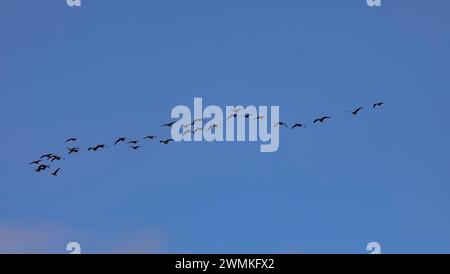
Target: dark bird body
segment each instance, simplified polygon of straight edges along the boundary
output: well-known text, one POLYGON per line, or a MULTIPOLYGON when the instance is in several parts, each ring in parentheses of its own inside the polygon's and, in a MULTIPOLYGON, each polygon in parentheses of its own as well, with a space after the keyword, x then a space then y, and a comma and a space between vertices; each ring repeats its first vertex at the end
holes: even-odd
POLYGON ((332 117, 325 116, 320 118, 315 119, 313 123, 314 123, 314 124, 318 122, 322 123, 326 120, 331 118, 332 117))
POLYGON ((215 129, 220 127, 220 125, 216 124, 211 125, 207 130, 210 131, 211 129, 215 129))
POLYGON ((162 127, 170 127, 171 128, 176 122, 175 120, 174 122, 168 123, 161 126, 162 127))
POLYGON ((102 148, 102 149, 106 147, 106 145, 102 144, 101 145, 97 145, 93 147, 89 147, 88 150, 88 151, 92 151, 96 152, 98 149, 102 148))
POLYGON ((125 137, 121 137, 119 138, 115 141, 114 145, 116 145, 120 142, 123 142, 127 139, 125 137))
POLYGON ((277 123, 273 126, 276 127, 283 126, 287 128, 288 128, 288 125, 285 123, 280 121, 280 122, 277 123))
POLYGON ((296 123, 290 128, 293 129, 299 127, 299 128, 306 127, 306 126, 300 123, 296 123))
POLYGON ((65 141, 65 143, 72 142, 78 141, 76 140, 78 139, 73 137, 68 139, 65 141))
POLYGON ((37 160, 30 162, 29 165, 33 165, 34 164, 39 165, 41 161, 42 160, 37 160))
POLYGON ((135 150, 139 149, 140 148, 142 147, 140 146, 131 146, 129 147, 135 150))
POLYGON ((60 171, 61 168, 56 169, 53 173, 52 171, 51 175, 56 176, 57 176, 59 171, 60 171))
POLYGON ((72 147, 74 148, 68 148, 69 152, 68 150, 68 154, 77 153, 78 153, 80 149, 76 147, 72 147))
POLYGON ((195 126, 193 125, 197 122, 200 122, 204 119, 198 118, 200 119, 196 119, 192 121, 191 126, 195 126))
POLYGON ((386 104, 385 102, 377 102, 379 103, 374 103, 373 106, 373 108, 380 107, 386 104))
POLYGON ((51 158, 53 154, 52 153, 48 153, 48 154, 43 155, 39 158, 41 159, 45 158, 50 159, 51 158))
POLYGON ((353 111, 349 111, 353 114, 352 115, 356 116, 360 111, 364 109, 363 107, 360 107, 355 110, 353 111))
POLYGON ((228 120, 232 118, 237 118, 237 114, 235 113, 230 115, 227 117, 227 121, 228 120))
POLYGON ((42 172, 40 171, 45 170, 51 167, 48 165, 40 165, 34 170, 37 172, 42 172))
POLYGON ((174 141, 173 139, 168 139, 166 140, 160 140, 160 143, 169 144, 169 142, 174 141))
POLYGON ((52 162, 56 160, 59 160, 57 161, 64 159, 62 157, 55 155, 53 155, 49 160, 52 162))

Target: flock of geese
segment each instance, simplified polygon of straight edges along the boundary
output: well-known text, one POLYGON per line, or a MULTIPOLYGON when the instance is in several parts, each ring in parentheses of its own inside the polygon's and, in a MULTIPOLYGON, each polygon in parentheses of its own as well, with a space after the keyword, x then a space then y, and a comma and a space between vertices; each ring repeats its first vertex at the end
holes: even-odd
MULTIPOLYGON (((38 173, 49 170, 51 171, 51 164, 64 160, 63 157, 52 153, 48 153, 41 156, 36 160, 34 160, 28 164, 36 166, 34 170, 38 173)), ((140 141, 138 140, 130 139, 126 137, 118 137, 113 144, 115 146, 121 143, 126 143, 130 149, 137 150, 141 148, 140 141)), ((204 130, 209 131, 220 126, 217 124, 211 125, 208 129, 204 129, 201 127, 194 129, 196 130, 191 131, 192 127, 198 122, 202 122, 202 119, 197 119, 186 125, 182 125, 184 130, 183 135, 190 133, 194 134, 199 130, 204 130)), ((307 125, 300 123, 295 123, 290 126, 286 123, 281 121, 274 125, 274 127, 284 127, 292 129, 299 128, 305 128, 307 125)), ((109 147, 105 144, 98 144, 94 146, 88 147, 87 152, 95 152, 109 147)), ((81 152, 80 147, 67 147, 67 156, 81 152)), ((315 119, 312 124, 323 123, 332 118, 328 116, 323 116, 315 119)), ((238 114, 242 109, 237 108, 231 111, 235 113, 233 113, 226 119, 237 118, 238 114)), ((359 107, 353 111, 348 111, 354 116, 358 115, 365 107, 359 107)), ((73 137, 66 139, 65 143, 68 144, 76 143, 79 138, 73 137)), ((372 105, 373 109, 384 106, 386 102, 377 102, 372 105)), ((57 176, 62 169, 59 167, 50 172, 50 175, 57 176)), ((166 145, 175 140, 172 139, 162 139, 158 142, 166 145)), ((154 135, 148 135, 143 138, 143 140, 154 140, 158 137, 154 135)), ((170 128, 177 122, 175 121, 161 125, 161 127, 166 127, 170 128)), ((256 116, 254 120, 260 120, 266 118, 263 116, 256 116)), ((245 114, 244 118, 250 118, 251 114, 245 114)))

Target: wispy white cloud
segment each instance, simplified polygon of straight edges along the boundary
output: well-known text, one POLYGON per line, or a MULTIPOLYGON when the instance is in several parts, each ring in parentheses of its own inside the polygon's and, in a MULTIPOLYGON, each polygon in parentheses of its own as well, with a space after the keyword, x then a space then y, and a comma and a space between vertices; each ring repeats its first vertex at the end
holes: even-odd
POLYGON ((12 225, 6 225, 0 224, 0 253, 58 253, 58 250, 65 251, 64 239, 64 235, 70 232, 64 227, 47 224, 36 224, 28 226, 12 225))
POLYGON ((0 253, 26 254, 31 253, 67 253, 66 248, 67 243, 74 241, 80 243, 82 253, 166 253, 165 236, 161 231, 147 227, 134 229, 126 228, 120 230, 112 235, 109 230, 101 233, 90 231, 78 230, 62 225, 58 225, 47 223, 32 224, 0 224, 0 253))

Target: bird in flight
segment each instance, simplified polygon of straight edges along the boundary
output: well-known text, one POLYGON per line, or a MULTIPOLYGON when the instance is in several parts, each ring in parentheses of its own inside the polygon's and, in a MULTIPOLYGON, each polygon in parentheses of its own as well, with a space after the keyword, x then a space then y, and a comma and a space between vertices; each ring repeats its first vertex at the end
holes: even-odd
POLYGON ((147 139, 151 140, 157 137, 158 136, 148 135, 150 136, 146 136, 142 139, 147 139))
POLYGON ((201 128, 197 128, 193 131, 194 135, 197 131, 201 131, 203 129, 201 128))
POLYGON ((379 103, 374 103, 373 106, 373 108, 380 107, 386 104, 385 102, 377 102, 379 103))
POLYGON ((71 142, 73 142, 77 141, 78 138, 73 137, 68 139, 64 142, 66 143, 71 142))
POLYGON ((29 165, 33 165, 34 164, 39 165, 41 161, 42 160, 37 160, 30 162, 29 165))
POLYGON ((255 116, 255 120, 261 120, 265 118, 265 116, 260 116, 259 114, 256 118, 255 116))
POLYGON ((77 153, 78 153, 80 149, 76 147, 72 147, 74 148, 68 148, 69 151, 68 154, 77 153))
POLYGON ((136 145, 138 142, 138 140, 132 140, 128 142, 128 144, 132 144, 136 145))
POLYGON ((45 158, 50 159, 51 158, 53 154, 52 153, 48 153, 48 154, 43 155, 39 158, 41 159, 45 158))
POLYGON ((213 128, 219 128, 220 127, 219 124, 214 124, 212 125, 206 130, 209 131, 213 128))
POLYGON ((56 169, 53 173, 52 171, 51 175, 56 176, 58 176, 58 172, 59 172, 61 168, 56 169))
POLYGON ((320 118, 315 119, 313 123, 314 123, 314 124, 318 122, 322 123, 326 121, 324 120, 331 119, 331 117, 325 116, 320 118))
POLYGON ((171 128, 177 121, 173 121, 175 122, 171 122, 163 125, 160 127, 167 127, 171 128))
POLYGON ((280 122, 277 123, 273 126, 275 127, 279 126, 277 127, 283 126, 287 128, 288 128, 288 125, 285 123, 280 121, 280 122))
POLYGON ((237 113, 243 109, 241 108, 235 108, 231 110, 232 112, 237 113))
POLYGON ((233 114, 232 114, 229 116, 228 116, 226 120, 228 120, 232 118, 237 118, 237 114, 235 113, 233 114))
POLYGON ((160 140, 160 143, 169 144, 169 142, 174 141, 173 139, 168 139, 166 140, 160 140))
POLYGON ((248 118, 252 115, 248 113, 246 114, 245 115, 245 116, 243 117, 248 118))
POLYGON ((352 111, 350 111, 351 114, 355 116, 362 110, 365 108, 362 107, 358 107, 356 110, 352 111))
POLYGON ((56 160, 60 161, 60 160, 64 159, 62 157, 55 155, 54 155, 48 160, 52 160, 50 161, 52 162, 56 160))
POLYGON ((40 171, 45 170, 51 167, 48 165, 40 165, 34 170, 37 172, 42 172, 40 171))
POLYGON ((187 130, 183 132, 182 136, 183 136, 192 132, 191 130, 187 130))
POLYGON ((140 148, 142 147, 138 145, 136 146, 131 146, 129 147, 135 150, 139 149, 140 148))
POLYGON ((198 119, 193 120, 191 124, 192 126, 197 122, 199 122, 203 120, 200 118, 198 119))
POLYGON ((127 138, 123 137, 119 137, 115 142, 114 145, 117 145, 118 143, 126 141, 127 138))
POLYGON ((306 128, 306 126, 300 123, 296 123, 290 128, 293 129, 298 127, 299 128, 306 128))
POLYGON ((102 144, 98 145, 97 145, 93 147, 89 147, 88 150, 88 151, 92 151, 91 150, 95 152, 99 149, 102 148, 102 149, 106 147, 106 145, 102 144))

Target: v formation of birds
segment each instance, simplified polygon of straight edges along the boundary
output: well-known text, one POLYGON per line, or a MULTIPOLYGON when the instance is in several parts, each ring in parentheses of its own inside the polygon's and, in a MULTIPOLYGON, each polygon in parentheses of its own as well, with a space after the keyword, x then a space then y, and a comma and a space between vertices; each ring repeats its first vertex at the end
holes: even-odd
MULTIPOLYGON (((51 176, 58 176, 62 168, 58 167, 51 171, 51 165, 66 159, 61 156, 51 153, 46 153, 28 164, 37 166, 34 170, 39 173, 49 170, 51 176)), ((127 144, 130 149, 137 150, 141 149, 140 140, 135 140, 124 137, 119 137, 115 139, 113 146, 119 145, 121 143, 127 144)), ((184 135, 188 133, 194 134, 199 130, 208 131, 221 126, 217 124, 212 125, 208 128, 204 129, 201 127, 195 128, 191 131, 192 127, 194 127, 196 123, 202 121, 202 119, 197 119, 182 127, 186 129, 183 134, 184 135)), ((293 123, 291 126, 284 122, 280 121, 273 126, 276 127, 283 127, 292 129, 301 128, 306 128, 307 126, 302 123, 293 123)), ((87 152, 96 152, 99 150, 109 148, 106 144, 98 144, 87 148, 87 152)), ((333 118, 329 116, 322 116, 313 120, 313 124, 325 123, 328 120, 333 118)), ((82 152, 81 148, 75 147, 67 147, 67 155, 70 155, 82 152)), ((365 107, 358 107, 357 109, 348 112, 353 116, 358 115, 365 107)), ((64 142, 67 144, 76 143, 79 139, 75 137, 71 137, 64 142)), ((384 106, 386 102, 377 102, 372 105, 373 109, 384 106)), ((159 142, 166 145, 175 140, 172 139, 161 139, 159 142)), ((154 135, 150 135, 143 137, 143 140, 154 140, 158 137, 154 135)), ((242 109, 233 110, 234 114, 232 114, 226 119, 236 118, 238 112, 242 109)), ((176 121, 161 125, 161 127, 167 127, 171 128, 175 123, 176 121)), ((266 118, 263 116, 256 116, 254 120, 260 120, 266 118)), ((251 115, 247 114, 243 117, 249 119, 251 115)))

